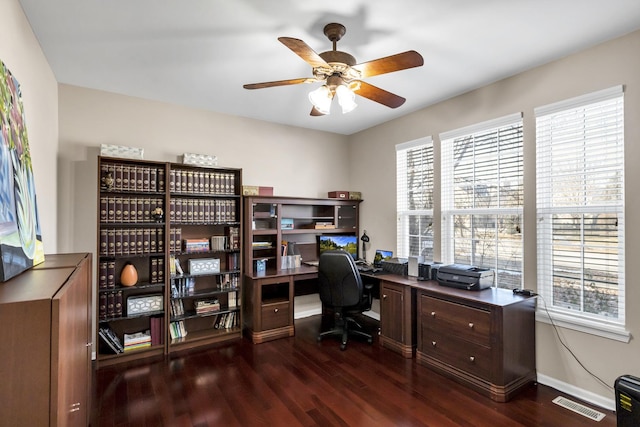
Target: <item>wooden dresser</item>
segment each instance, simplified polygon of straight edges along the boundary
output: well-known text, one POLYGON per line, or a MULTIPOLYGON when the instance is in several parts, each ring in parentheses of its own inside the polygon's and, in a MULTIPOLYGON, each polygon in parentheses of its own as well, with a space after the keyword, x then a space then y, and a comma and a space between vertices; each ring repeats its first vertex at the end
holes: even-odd
POLYGON ((480 291, 466 291, 439 286, 433 282, 426 282, 416 287, 416 337, 416 357, 417 361, 500 402, 506 402, 522 388, 536 379, 535 360, 535 299, 513 295, 512 291, 493 288, 480 291))
POLYGON ((9 426, 88 426, 90 410, 91 348, 91 280, 92 254, 66 254, 62 255, 45 255, 45 262, 23 273, 0 285, 0 340, 2 351, 2 361, 0 365, 0 424, 9 426))

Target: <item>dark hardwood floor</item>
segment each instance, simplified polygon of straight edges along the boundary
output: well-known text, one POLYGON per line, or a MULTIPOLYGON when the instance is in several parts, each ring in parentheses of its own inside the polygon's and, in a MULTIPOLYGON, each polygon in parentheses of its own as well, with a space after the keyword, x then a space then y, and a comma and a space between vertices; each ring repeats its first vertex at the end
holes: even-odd
POLYGON ((338 341, 330 338, 318 343, 315 338, 321 326, 320 316, 296 320, 296 337, 254 345, 246 338, 232 344, 135 365, 124 365, 100 369, 95 373, 92 418, 95 427, 192 426, 473 426, 587 426, 610 427, 616 425, 616 413, 587 405, 607 415, 602 421, 596 422, 552 403, 552 399, 563 394, 544 385, 532 385, 508 403, 497 403, 417 364, 379 346, 376 338, 372 346, 360 341, 350 341, 346 351, 340 351, 338 341))

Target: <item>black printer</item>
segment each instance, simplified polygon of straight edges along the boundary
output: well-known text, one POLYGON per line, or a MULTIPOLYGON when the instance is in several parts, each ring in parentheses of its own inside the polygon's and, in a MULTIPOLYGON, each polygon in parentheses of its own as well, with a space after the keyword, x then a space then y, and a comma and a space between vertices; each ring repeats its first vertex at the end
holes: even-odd
POLYGON ((436 279, 440 285, 469 290, 481 290, 492 286, 494 282, 495 272, 491 269, 475 267, 471 265, 457 264, 439 266, 437 272, 436 279))

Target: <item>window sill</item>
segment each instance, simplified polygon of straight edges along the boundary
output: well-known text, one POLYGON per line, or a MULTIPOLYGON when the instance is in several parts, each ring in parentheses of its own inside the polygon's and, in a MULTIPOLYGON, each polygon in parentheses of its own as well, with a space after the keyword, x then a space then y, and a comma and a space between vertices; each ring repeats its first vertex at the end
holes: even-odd
POLYGON ((608 324, 588 319, 581 318, 571 315, 555 312, 548 312, 543 308, 539 307, 536 311, 536 321, 549 324, 553 324, 560 327, 577 331, 609 339, 626 343, 630 342, 631 334, 622 326, 608 324), (553 323, 549 317, 550 315, 553 319, 553 323))

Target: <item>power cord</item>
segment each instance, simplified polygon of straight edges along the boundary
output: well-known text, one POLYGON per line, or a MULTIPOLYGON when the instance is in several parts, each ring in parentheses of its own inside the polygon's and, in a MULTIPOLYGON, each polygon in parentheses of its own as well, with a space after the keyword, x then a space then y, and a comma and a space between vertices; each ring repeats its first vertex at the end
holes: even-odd
POLYGON ((544 309, 552 325, 557 337, 561 344, 569 353, 582 368, 590 375, 607 388, 612 391, 615 389, 608 384, 598 376, 589 370, 578 358, 565 342, 562 338, 559 333, 558 328, 549 312, 546 301, 542 296, 535 293, 526 289, 520 290, 514 289, 514 294, 526 295, 533 296, 539 296, 543 303, 544 309), (529 293, 522 293, 527 292, 529 293))

